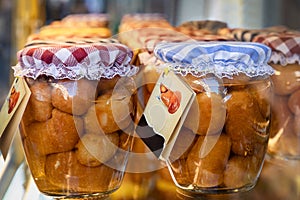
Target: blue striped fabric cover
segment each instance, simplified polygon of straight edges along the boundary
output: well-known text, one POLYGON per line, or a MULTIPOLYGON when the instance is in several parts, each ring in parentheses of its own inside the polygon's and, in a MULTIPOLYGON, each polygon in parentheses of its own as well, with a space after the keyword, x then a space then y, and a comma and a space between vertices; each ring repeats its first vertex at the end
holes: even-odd
POLYGON ((271 55, 271 49, 267 46, 259 43, 247 42, 227 42, 180 42, 176 43, 172 42, 162 42, 156 45, 154 52, 155 56, 166 63, 164 67, 169 67, 177 73, 184 75, 190 73, 196 76, 203 76, 212 73, 221 78, 225 77, 229 78, 240 73, 243 73, 250 77, 255 77, 259 76, 272 75, 274 72, 273 68, 267 64, 271 55))

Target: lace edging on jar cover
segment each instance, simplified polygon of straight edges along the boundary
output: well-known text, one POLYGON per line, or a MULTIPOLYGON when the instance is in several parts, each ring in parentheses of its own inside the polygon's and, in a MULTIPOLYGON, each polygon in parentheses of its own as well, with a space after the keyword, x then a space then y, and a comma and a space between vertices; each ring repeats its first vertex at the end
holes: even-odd
POLYGON ((268 76, 273 74, 274 72, 273 68, 266 63, 270 60, 271 52, 270 48, 263 44, 246 42, 214 42, 172 43, 165 43, 165 42, 157 45, 154 51, 156 57, 157 57, 166 63, 159 67, 169 67, 177 73, 184 75, 189 73, 197 77, 213 74, 220 78, 230 78, 241 73, 245 74, 249 77, 268 76))
POLYGON ((119 43, 97 43, 99 42, 91 44, 84 43, 82 44, 46 44, 29 46, 18 52, 18 64, 13 67, 15 76, 23 76, 30 77, 34 79, 41 75, 51 76, 56 79, 63 79, 78 80, 82 78, 86 78, 90 80, 98 80, 101 78, 112 78, 117 75, 124 76, 131 76, 137 73, 138 67, 131 65, 130 64, 133 54, 131 50, 126 46, 119 43))
POLYGON ((276 64, 281 64, 279 65, 285 66, 289 64, 294 64, 298 63, 300 66, 300 55, 296 54, 291 55, 293 56, 287 57, 281 53, 279 52, 274 52, 273 50, 272 55, 270 59, 270 62, 272 62, 276 64))
POLYGON ((42 75, 51 76, 56 79, 63 79, 78 80, 82 78, 86 78, 90 80, 98 80, 102 78, 106 78, 110 79, 117 75, 124 77, 126 76, 129 77, 134 75, 139 71, 138 67, 129 64, 120 66, 103 66, 103 64, 91 66, 83 64, 78 64, 77 66, 67 67, 66 66, 62 67, 58 67, 54 65, 50 64, 45 67, 41 67, 40 69, 32 68, 23 69, 18 63, 17 65, 13 66, 14 72, 14 76, 19 77, 23 77, 23 76, 35 79, 42 75))

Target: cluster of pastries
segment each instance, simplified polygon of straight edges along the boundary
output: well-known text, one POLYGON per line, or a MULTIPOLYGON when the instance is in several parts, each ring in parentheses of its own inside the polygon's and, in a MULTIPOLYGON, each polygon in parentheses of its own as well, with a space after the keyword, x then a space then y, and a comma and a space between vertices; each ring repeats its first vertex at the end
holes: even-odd
POLYGON ((176 179, 181 186, 186 187, 192 184, 194 188, 213 188, 217 187, 230 189, 237 188, 250 184, 256 181, 266 150, 268 139, 268 134, 270 103, 268 98, 265 98, 263 94, 270 91, 266 89, 259 90, 253 86, 245 84, 244 86, 239 85, 235 86, 229 85, 225 85, 227 91, 230 98, 225 103, 222 94, 214 93, 208 93, 204 90, 197 93, 194 103, 191 108, 180 132, 170 156, 172 166, 176 179))
POLYGON ((87 14, 72 14, 68 15, 60 20, 54 21, 49 24, 50 26, 61 27, 74 27, 74 26, 83 28, 92 27, 108 27, 109 23, 109 15, 105 13, 91 13, 87 14))
POLYGON ((109 186, 110 180, 104 179, 111 174, 115 176, 121 176, 121 171, 115 169, 109 166, 122 161, 125 155, 124 151, 128 151, 130 146, 129 132, 124 131, 132 126, 133 102, 130 97, 120 94, 113 96, 113 90, 107 86, 103 87, 106 81, 90 81, 86 79, 82 79, 78 81, 64 80, 60 80, 53 82, 41 79, 33 81, 28 79, 30 89, 32 93, 23 118, 23 137, 25 149, 28 153, 27 159, 31 168, 34 177, 41 181, 49 183, 44 185, 45 189, 51 193, 55 191, 54 186, 67 189, 68 188, 75 192, 90 192, 105 191, 112 187, 116 187, 118 183, 109 186), (72 177, 77 180, 67 182, 66 176, 72 177), (71 159, 71 163, 65 161, 71 159), (59 162, 59 168, 55 167, 59 162), (107 172, 102 174, 103 169, 107 172), (98 178, 96 181, 94 177, 98 178))
POLYGON ((63 19, 52 22, 48 25, 45 25, 40 28, 37 33, 31 34, 27 39, 28 42, 31 42, 33 40, 62 40, 78 38, 78 39, 87 38, 108 38, 112 36, 112 32, 108 27, 108 21, 109 19, 107 14, 71 14, 63 18, 63 19))

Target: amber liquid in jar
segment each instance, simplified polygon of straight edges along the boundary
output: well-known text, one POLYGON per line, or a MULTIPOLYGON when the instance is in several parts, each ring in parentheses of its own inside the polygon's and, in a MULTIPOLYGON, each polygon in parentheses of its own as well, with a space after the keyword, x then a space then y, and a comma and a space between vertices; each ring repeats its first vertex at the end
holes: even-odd
POLYGON ((119 81, 119 76, 112 79, 102 79, 99 81, 92 81, 85 79, 81 79, 76 81, 70 80, 57 80, 47 77, 41 77, 36 80, 27 78, 26 80, 32 93, 21 123, 21 134, 27 161, 36 184, 41 192, 53 196, 77 196, 84 195, 91 196, 108 194, 119 188, 122 180, 132 139, 134 107, 133 96, 130 86, 130 81, 125 82, 128 84, 122 84, 122 88, 116 89, 117 82, 119 81))
POLYGON ((269 79, 241 81, 237 79, 229 80, 218 80, 214 78, 208 78, 185 77, 187 81, 196 93, 196 98, 189 112, 177 139, 168 162, 168 166, 174 182, 182 192, 201 193, 229 193, 249 190, 254 187, 259 176, 264 160, 268 142, 269 134, 270 117, 271 91, 271 83, 269 79), (203 86, 202 81, 209 86, 209 90, 203 86))

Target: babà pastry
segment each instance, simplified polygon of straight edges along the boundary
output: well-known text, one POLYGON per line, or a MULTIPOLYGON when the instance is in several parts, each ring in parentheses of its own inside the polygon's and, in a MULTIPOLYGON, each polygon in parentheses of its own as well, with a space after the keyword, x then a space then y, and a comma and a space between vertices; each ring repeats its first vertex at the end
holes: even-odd
POLYGON ((220 185, 223 181, 223 173, 229 157, 230 153, 231 145, 231 141, 229 137, 224 134, 219 135, 221 136, 199 136, 198 140, 190 152, 187 159, 187 164, 191 182, 198 187, 212 187, 220 185), (215 143, 208 142, 211 140, 217 142, 215 143))
MULTIPOLYGON (((47 180, 52 184, 61 188, 61 192, 68 190, 78 194, 83 193, 107 192, 119 186, 118 181, 114 181, 113 177, 117 177, 121 179, 122 173, 111 168, 105 165, 101 165, 97 167, 88 167, 84 165, 80 164, 74 151, 65 152, 48 155, 46 160, 45 171, 47 180)), ((56 191, 48 191, 51 195, 51 193, 55 194, 56 191)))
POLYGON ((260 166, 259 164, 260 160, 259 160, 254 156, 245 156, 247 157, 241 156, 234 156, 229 159, 229 160, 226 166, 226 168, 224 172, 224 183, 226 187, 233 188, 238 188, 243 186, 244 185, 250 184, 257 179, 257 173, 256 173, 260 166))
POLYGON ((72 115, 63 112, 53 108, 52 113, 52 118, 44 122, 35 122, 29 125, 30 126, 26 129, 28 138, 34 148, 38 151, 40 155, 45 155, 60 152, 68 151, 74 148, 83 132, 83 122, 81 118, 72 116, 72 115))
MULTIPOLYGON (((132 121, 131 116, 133 109, 133 105, 130 97, 124 96, 121 94, 113 93, 111 90, 101 95, 96 99, 96 103, 90 107, 88 112, 85 117, 85 122, 89 121, 98 120, 99 126, 104 133, 111 133, 123 129, 127 128, 132 121), (96 113, 96 119, 91 110, 94 109, 96 113), (86 118, 92 118, 90 120, 86 118)), ((90 130, 89 123, 86 127, 90 130)), ((94 129, 94 131, 99 129, 94 129)))
POLYGON ((51 88, 51 86, 46 82, 38 82, 34 84, 30 87, 30 89, 32 94, 29 100, 29 102, 31 109, 31 114, 34 120, 41 122, 48 120, 51 117, 53 105, 52 107, 51 88))
POLYGON ((230 98, 227 102, 227 115, 225 127, 225 131, 230 137, 232 141, 232 150, 235 154, 243 156, 252 155, 256 147, 255 146, 259 144, 264 145, 266 139, 268 123, 267 119, 263 117, 260 111, 257 99, 253 95, 249 89, 245 89, 241 90, 235 90, 230 93, 230 98), (239 121, 235 120, 239 118, 239 121))
POLYGON ((92 134, 88 133, 83 136, 76 145, 76 156, 79 162, 84 165, 93 167, 101 165, 103 163, 107 162, 116 152, 119 146, 119 134, 116 132, 108 134, 105 135, 100 133, 101 134, 92 134))
POLYGON ((197 94, 196 97, 184 123, 184 126, 192 130, 196 133, 200 135, 207 135, 216 134, 220 132, 223 128, 225 122, 226 114, 226 107, 223 101, 222 96, 214 92, 210 93, 203 92, 197 94))
POLYGON ((272 64, 272 66, 276 71, 278 75, 276 75, 272 76, 272 80, 274 85, 274 90, 275 94, 282 95, 288 95, 297 90, 300 89, 300 84, 297 78, 297 76, 295 76, 295 71, 299 71, 300 70, 300 66, 297 64, 290 64, 287 66, 282 66, 278 64, 272 64))
POLYGON ((56 82, 58 83, 53 84, 52 95, 52 103, 54 107, 70 114, 79 115, 83 115, 92 104, 95 99, 95 98, 97 91, 97 82, 95 81, 91 81, 84 79, 82 79, 77 81, 67 80, 63 80, 56 82))

